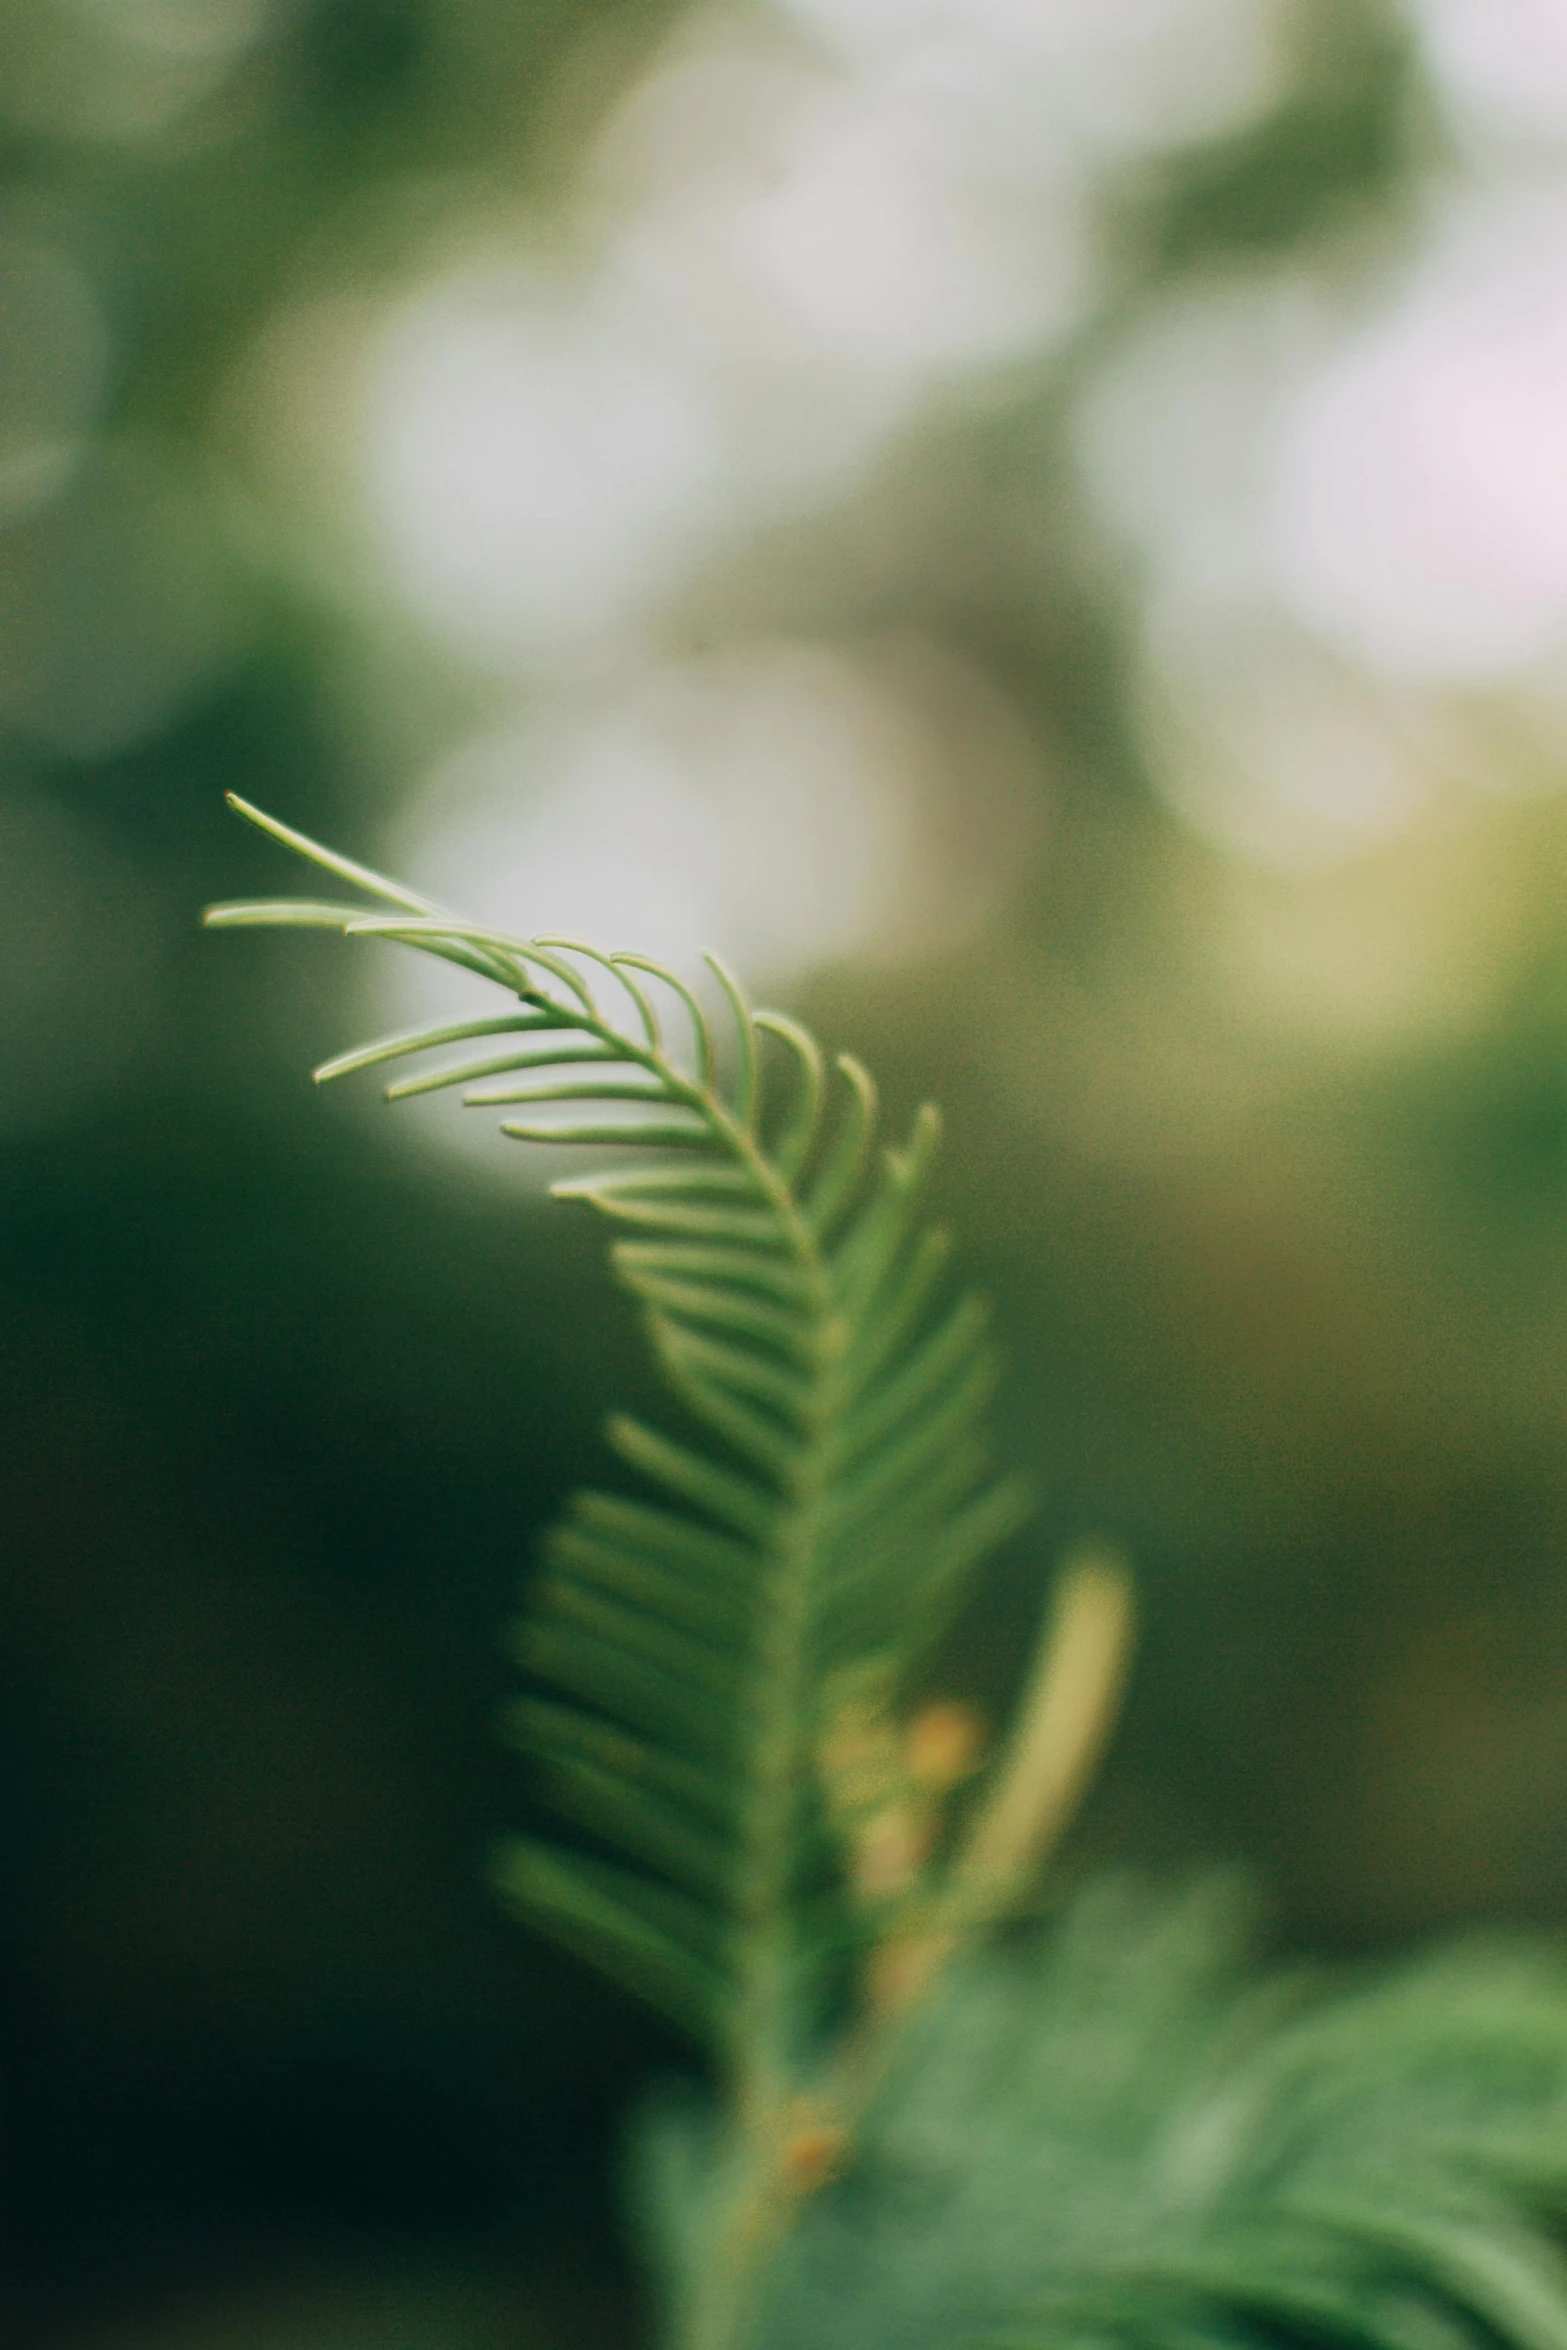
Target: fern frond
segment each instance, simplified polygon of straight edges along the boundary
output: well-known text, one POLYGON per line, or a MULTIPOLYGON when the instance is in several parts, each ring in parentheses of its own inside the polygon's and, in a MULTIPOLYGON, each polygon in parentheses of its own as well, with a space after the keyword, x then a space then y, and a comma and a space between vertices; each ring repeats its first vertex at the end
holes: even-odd
POLYGON ((503 1014, 387 1038, 326 1063, 318 1080, 486 1039, 490 1048, 395 1080, 390 1100, 456 1085, 478 1109, 525 1108, 502 1129, 520 1140, 651 1153, 650 1159, 556 1186, 615 1222, 614 1271, 641 1309, 659 1364, 689 1423, 675 1432, 616 1418, 608 1437, 654 1498, 580 1495, 547 1547, 545 1572, 518 1653, 550 1696, 524 1701, 509 1717, 513 1736, 540 1764, 557 1808, 594 1849, 513 1843, 500 1863, 501 1886, 530 1916, 725 2053, 743 2106, 779 2106, 801 2050, 821 2028, 842 1951, 859 1929, 823 1858, 825 1802, 818 1761, 834 1690, 871 1659, 883 1674, 907 1673, 929 1651, 975 1563, 1025 1514, 1021 1486, 993 1475, 983 1422, 995 1374, 984 1310, 972 1299, 941 1307, 945 1241, 921 1222, 940 1121, 925 1108, 903 1147, 879 1149, 875 1086, 847 1056, 830 1073, 814 1037, 785 1014, 751 1010, 726 967, 708 958, 724 1009, 721 1045, 700 995, 679 975, 644 957, 470 924, 236 802, 238 809, 288 847, 396 910, 285 901, 213 909, 214 924, 301 924, 390 939, 483 974, 515 999, 503 1014))

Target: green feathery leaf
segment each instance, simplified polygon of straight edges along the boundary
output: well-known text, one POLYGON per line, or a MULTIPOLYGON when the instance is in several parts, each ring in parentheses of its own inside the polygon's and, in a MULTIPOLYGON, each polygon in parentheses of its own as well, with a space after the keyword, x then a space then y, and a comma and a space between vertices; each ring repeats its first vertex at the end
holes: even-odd
POLYGON ((651 1159, 556 1186, 616 1222, 615 1273, 641 1307, 659 1365, 691 1424, 676 1434, 618 1417, 608 1437, 657 1499, 581 1494, 547 1546, 545 1573, 518 1653, 549 1696, 522 1701, 508 1718, 513 1737, 540 1765, 559 1811, 592 1841, 592 1851, 514 1841, 498 1864, 500 1886, 531 1918, 723 2051, 754 2096, 774 2099, 824 2018, 841 1952, 855 1934, 824 1864, 819 1752, 833 1689, 868 1659, 907 1672, 930 1650, 975 1564, 1025 1513, 1019 1483, 994 1477, 982 1422, 995 1377, 983 1309, 972 1299, 940 1309, 944 1239, 922 1227, 923 1192, 940 1131, 934 1109, 922 1110, 905 1147, 878 1150, 876 1088, 852 1058, 829 1075, 817 1042, 787 1014, 751 1011, 726 967, 708 958, 723 1006, 722 1050, 698 991, 655 961, 552 937, 525 940, 461 919, 235 801, 237 809, 284 845, 398 911, 284 901, 213 908, 214 925, 296 924, 394 940, 481 974, 516 999, 504 1013, 387 1038, 329 1061, 318 1080, 490 1038, 485 1057, 441 1061, 389 1086, 388 1099, 462 1085, 472 1106, 540 1112, 502 1128, 520 1140, 653 1153, 651 1159))
MULTIPOLYGON (((960 1957, 914 2024, 846 2173, 803 2207, 769 2283, 755 2350, 1302 2350, 1567 2350, 1567 1962, 1543 1937, 1475 1937, 1386 1970, 1254 1974, 1246 1904, 1232 1882, 1203 1882, 1172 1894, 1120 1877, 1089 1887, 1052 1930, 960 1957)), ((644 2123, 640 2178, 644 2226, 678 2303, 684 2267, 708 2259, 704 2213, 723 2154, 706 2109, 693 2101, 644 2123)))

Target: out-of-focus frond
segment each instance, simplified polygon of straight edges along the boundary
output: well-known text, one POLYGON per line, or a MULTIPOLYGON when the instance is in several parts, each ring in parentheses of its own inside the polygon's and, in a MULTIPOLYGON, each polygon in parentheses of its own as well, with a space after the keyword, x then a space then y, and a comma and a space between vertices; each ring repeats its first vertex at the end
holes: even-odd
MULTIPOLYGON (((1565 2350, 1567 2335, 1567 1961, 1542 1940, 1474 1939, 1387 1971, 1333 1979, 1299 1971, 1258 1979, 1251 1970, 1244 1906, 1232 1885, 1206 1884, 1173 1897, 1121 1879, 1091 1888, 1049 1934, 960 1959, 916 2024, 851 2169, 806 2207, 774 2273, 760 2350, 1053 2350, 1065 2344, 1129 2350, 1277 2350, 1281 2342, 1387 2350, 1565 2350)), ((668 2247, 701 2161, 689 2125, 655 2124, 647 2167, 655 2233, 668 2247)))

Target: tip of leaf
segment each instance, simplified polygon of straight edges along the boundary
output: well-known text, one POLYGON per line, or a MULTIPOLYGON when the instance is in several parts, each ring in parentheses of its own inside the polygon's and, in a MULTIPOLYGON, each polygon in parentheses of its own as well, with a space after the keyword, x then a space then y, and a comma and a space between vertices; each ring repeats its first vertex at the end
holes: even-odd
POLYGON ((225 790, 224 796, 225 802, 229 809, 254 826, 274 837, 287 840, 287 830, 258 807, 237 793, 225 790))

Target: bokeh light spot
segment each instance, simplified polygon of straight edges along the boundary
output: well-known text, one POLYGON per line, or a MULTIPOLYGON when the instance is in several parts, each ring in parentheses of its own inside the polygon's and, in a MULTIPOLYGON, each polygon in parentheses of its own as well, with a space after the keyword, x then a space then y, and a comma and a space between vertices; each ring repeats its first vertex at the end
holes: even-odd
POLYGON ((1567 11, 1560 0, 1413 0, 1413 12, 1429 68, 1462 113, 1478 117, 1486 126, 1567 134, 1567 11))
POLYGON ((431 623, 489 657, 566 646, 615 628, 662 582, 706 503, 711 476, 711 434, 696 386, 637 344, 612 308, 551 303, 542 290, 501 275, 458 278, 413 301, 387 335, 371 400, 369 483, 410 601, 431 623))
POLYGON ((1372 685, 1255 594, 1203 605, 1183 591, 1154 600, 1146 617, 1139 708, 1145 758, 1162 793, 1204 836, 1253 864, 1284 873, 1311 873, 1343 864, 1400 835, 1427 804, 1432 786, 1427 744, 1372 685))
POLYGON ((1505 203, 1453 223, 1407 296, 1304 388, 1282 443, 1272 527, 1277 576, 1295 609, 1354 656, 1391 675, 1481 680, 1526 665, 1567 630, 1567 208, 1555 203, 1505 203))
MULTIPOLYGON (((853 959, 893 960, 950 948, 985 920, 1017 883, 1037 834, 1037 755, 1014 710, 978 672, 939 648, 910 639, 873 647, 859 660, 814 644, 762 643, 653 673, 610 708, 524 719, 474 742, 440 765, 401 816, 384 857, 436 897, 518 934, 555 933, 651 953, 698 981, 704 948, 725 953, 758 988, 789 991, 812 969, 853 959)), ((404 957, 379 963, 375 1018, 401 1026, 469 1003, 473 984, 441 967, 404 957)))

